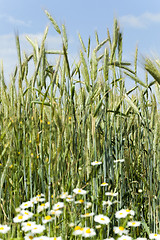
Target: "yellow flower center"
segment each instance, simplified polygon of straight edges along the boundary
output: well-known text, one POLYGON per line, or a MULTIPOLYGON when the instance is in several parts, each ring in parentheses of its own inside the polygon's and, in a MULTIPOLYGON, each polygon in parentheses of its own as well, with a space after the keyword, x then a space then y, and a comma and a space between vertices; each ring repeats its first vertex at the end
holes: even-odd
POLYGON ((79 202, 82 203, 85 201, 82 199, 80 199, 79 202))
POLYGON ((31 226, 31 223, 27 223, 27 226, 31 226))
POLYGON ((33 239, 33 236, 29 236, 29 239, 33 239))
POLYGON ((4 227, 0 227, 0 230, 4 230, 4 227))
POLYGON ((78 192, 80 193, 81 191, 79 188, 78 192))
POLYGON ((87 228, 86 233, 91 233, 91 231, 92 230, 88 229, 87 228))
POLYGON ((77 230, 81 230, 81 227, 79 226, 77 226, 73 229, 76 231, 77 230))
POLYGON ((154 234, 154 236, 157 236, 157 234, 154 234))
POLYGON ((17 219, 23 219, 23 216, 21 215, 17 217, 19 218, 17 219))
POLYGON ((29 213, 28 212, 24 212, 25 215, 29 215, 29 213))
POLYGON ((127 208, 126 212, 130 212, 129 208, 128 210, 127 208))
POLYGON ((100 220, 104 221, 105 219, 104 218, 100 218, 100 220))
POLYGON ((50 220, 51 219, 51 215, 50 217, 49 215, 45 217, 45 220, 50 220))
POLYGON ((132 225, 135 225, 137 223, 133 222, 132 221, 132 225))
POLYGON ((90 214, 91 213, 88 213, 84 214, 84 216, 89 216, 90 214))
POLYGON ((45 206, 44 202, 43 204, 39 205, 42 207, 45 206))
POLYGON ((120 226, 119 229, 121 231, 125 230, 124 229, 124 227, 120 226))

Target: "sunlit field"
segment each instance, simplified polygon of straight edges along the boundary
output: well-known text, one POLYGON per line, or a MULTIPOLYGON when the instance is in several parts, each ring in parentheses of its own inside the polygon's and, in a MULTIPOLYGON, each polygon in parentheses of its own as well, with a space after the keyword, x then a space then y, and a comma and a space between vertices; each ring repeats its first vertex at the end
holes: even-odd
POLYGON ((21 47, 19 39, 16 35, 18 63, 15 71, 11 74, 10 83, 6 84, 3 64, 1 64, 0 81, 0 239, 22 239, 29 240, 44 239, 61 240, 72 239, 76 240, 88 238, 88 239, 133 240, 160 239, 160 112, 160 59, 142 58, 141 65, 145 73, 143 77, 138 75, 138 49, 135 49, 135 58, 133 64, 123 60, 123 37, 116 19, 114 21, 114 27, 112 32, 108 31, 104 40, 100 41, 97 31, 95 34, 96 46, 92 45, 92 39, 88 38, 88 43, 83 42, 83 37, 79 34, 80 47, 78 60, 71 64, 68 54, 68 43, 65 25, 59 26, 47 11, 45 12, 57 34, 61 36, 62 49, 46 49, 45 42, 49 30, 47 26, 40 46, 34 39, 27 38, 34 51, 28 56, 21 47), (30 77, 30 64, 34 65, 34 73, 30 77), (48 56, 54 59, 51 65, 48 56), (129 90, 127 86, 133 86, 129 90))

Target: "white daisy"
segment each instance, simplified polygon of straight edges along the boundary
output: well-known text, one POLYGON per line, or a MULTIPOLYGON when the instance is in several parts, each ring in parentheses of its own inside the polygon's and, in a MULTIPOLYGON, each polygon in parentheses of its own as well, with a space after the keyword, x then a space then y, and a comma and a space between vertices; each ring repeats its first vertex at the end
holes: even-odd
POLYGON ((147 238, 143 238, 139 237, 135 240, 147 240, 147 238))
POLYGON ((152 233, 150 234, 149 235, 149 239, 154 239, 159 240, 160 238, 160 234, 152 233))
POLYGON ((127 212, 123 209, 119 211, 118 210, 115 214, 115 217, 119 219, 121 218, 125 218, 127 216, 127 212))
POLYGON ((111 237, 112 238, 107 238, 103 240, 115 240, 115 239, 111 237))
POLYGON ((81 235, 83 232, 83 228, 82 228, 79 226, 75 226, 73 233, 73 235, 78 236, 76 235, 81 235))
POLYGON ((124 234, 128 234, 128 230, 127 230, 122 226, 118 226, 120 227, 113 227, 113 230, 115 234, 119 234, 120 235, 124 234))
POLYGON ((60 210, 53 210, 49 211, 50 216, 51 215, 55 215, 53 216, 59 217, 63 212, 60 210))
POLYGON ((24 238, 26 240, 30 240, 34 239, 34 234, 33 233, 29 233, 25 235, 24 238))
POLYGON ((95 161, 93 162, 91 162, 91 164, 92 166, 101 165, 102 163, 103 162, 95 161))
POLYGON ((26 217, 26 220, 30 219, 31 217, 32 219, 33 213, 27 210, 22 210, 21 213, 22 214, 26 217))
POLYGON ((58 237, 54 237, 48 238, 51 240, 62 240, 62 237, 60 236, 58 237))
POLYGON ((28 202, 23 202, 20 206, 21 209, 25 209, 31 207, 33 207, 33 202, 31 201, 26 201, 28 202))
POLYGON ((131 240, 133 239, 129 236, 127 235, 123 235, 116 240, 131 240))
POLYGON ((109 224, 110 220, 108 217, 102 214, 98 215, 97 214, 94 218, 94 221, 100 223, 101 224, 105 224, 105 225, 109 224))
POLYGON ((140 226, 141 222, 139 221, 130 221, 129 223, 128 221, 128 226, 136 227, 140 226))
POLYGON ((107 201, 102 201, 102 206, 109 205, 110 207, 113 203, 109 200, 107 201))
POLYGON ((10 227, 6 225, 0 225, 0 233, 4 234, 7 233, 10 229, 10 227))
POLYGON ((48 208, 49 208, 49 202, 45 202, 47 203, 43 203, 40 205, 38 205, 37 212, 39 213, 48 208))
POLYGON ((90 228, 83 228, 83 231, 82 236, 86 238, 88 237, 92 237, 96 235, 96 233, 94 229, 90 228))
POLYGON ((64 207, 64 203, 63 202, 59 202, 55 204, 54 203, 53 210, 57 210, 64 207))
POLYGON ((119 160, 114 160, 114 163, 120 162, 124 162, 126 160, 122 159, 117 159, 119 160))
POLYGON ((106 192, 105 194, 106 196, 110 196, 114 197, 118 196, 118 192, 112 193, 114 192, 106 192))
POLYGON ((87 194, 87 191, 86 191, 82 189, 76 188, 77 189, 73 189, 73 192, 76 194, 84 195, 87 194))
POLYGON ((81 215, 82 218, 91 217, 95 214, 92 212, 90 213, 86 213, 83 215, 81 215))
POLYGON ((68 197, 68 192, 62 192, 60 196, 61 199, 64 199, 68 197))
POLYGON ((35 234, 39 234, 43 232, 45 230, 45 226, 43 225, 38 224, 34 225, 34 226, 31 231, 31 233, 35 234))
POLYGON ((99 186, 108 186, 108 183, 104 182, 99 186))
POLYGON ((31 230, 34 226, 36 223, 34 222, 29 221, 27 222, 22 222, 22 231, 26 232, 31 231, 31 230))
POLYGON ((85 202, 83 201, 85 200, 81 199, 77 201, 75 201, 75 204, 81 204, 85 202))
POLYGON ((45 216, 42 220, 42 223, 45 224, 54 220, 54 218, 49 215, 45 216))

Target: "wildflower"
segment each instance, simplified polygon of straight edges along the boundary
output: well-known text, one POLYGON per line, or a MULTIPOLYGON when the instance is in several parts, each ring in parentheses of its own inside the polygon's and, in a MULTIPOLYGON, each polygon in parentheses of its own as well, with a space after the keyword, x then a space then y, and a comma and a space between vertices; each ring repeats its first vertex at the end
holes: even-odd
POLYGON ((10 229, 10 227, 6 225, 0 225, 0 233, 4 234, 7 233, 10 229))
POLYGON ((32 239, 34 240, 50 240, 52 238, 45 236, 39 236, 41 237, 36 237, 32 239))
POLYGON ((33 213, 27 210, 23 210, 22 209, 21 214, 23 214, 25 217, 27 221, 28 219, 32 218, 33 214, 33 213))
POLYGON ((42 219, 42 223, 45 224, 52 221, 54 218, 49 215, 47 215, 47 217, 46 215, 44 219, 42 219))
POLYGON ((53 210, 57 210, 64 207, 64 203, 63 202, 59 202, 55 204, 54 203, 53 210))
POLYGON ((27 221, 29 222, 23 222, 22 225, 22 231, 26 232, 31 231, 32 227, 33 228, 35 224, 35 222, 27 221))
POLYGON ((86 191, 82 189, 77 188, 72 191, 76 194, 84 195, 87 194, 87 191, 86 191))
POLYGON ((135 214, 136 213, 132 210, 126 209, 125 210, 127 214, 127 215, 131 215, 134 216, 135 214))
POLYGON ((90 228, 84 228, 83 231, 82 236, 86 238, 88 237, 92 237, 96 235, 96 233, 94 229, 90 228))
POLYGON ((33 202, 32 201, 28 201, 23 203, 20 205, 21 210, 22 209, 25 209, 31 207, 33 207, 33 202))
POLYGON ((112 238, 107 238, 103 240, 115 240, 115 239, 111 237, 112 238))
POLYGON ((45 229, 45 226, 44 225, 36 224, 38 225, 35 224, 31 231, 31 233, 35 234, 39 233, 38 234, 42 233, 45 229))
POLYGON ((75 225, 72 221, 69 225, 69 227, 74 227, 75 225))
POLYGON ((117 159, 119 160, 114 160, 114 163, 120 162, 124 162, 126 160, 122 159, 117 159))
POLYGON ((92 205, 92 203, 90 202, 85 202, 86 207, 87 209, 91 207, 92 205))
POLYGON ((99 223, 102 224, 106 224, 107 225, 110 221, 110 219, 106 216, 102 214, 98 215, 97 215, 94 217, 94 221, 99 223))
POLYGON ((68 197, 68 192, 62 192, 62 194, 60 196, 61 199, 64 199, 68 197))
POLYGON ((149 235, 149 239, 154 239, 159 240, 160 238, 160 234, 152 233, 150 234, 149 235))
POLYGON ((102 201, 102 205, 104 206, 107 205, 111 206, 113 203, 109 200, 107 201, 102 201))
POLYGON ((29 200, 35 204, 37 204, 39 202, 44 202, 45 200, 44 195, 45 197, 45 195, 41 193, 42 194, 39 194, 31 199, 29 200))
POLYGON ((42 203, 42 204, 38 206, 37 211, 39 213, 45 209, 49 208, 49 202, 45 202, 47 203, 42 203))
POLYGON ((120 227, 114 227, 113 230, 115 234, 119 234, 120 235, 124 234, 128 234, 128 230, 127 230, 122 226, 118 226, 120 227))
POLYGON ((135 240, 147 240, 147 238, 143 238, 139 237, 135 240))
POLYGON ((81 204, 85 202, 83 201, 85 200, 81 199, 77 201, 75 201, 75 204, 81 204))
POLYGON ((95 214, 93 212, 91 213, 86 213, 83 215, 81 215, 82 218, 91 217, 95 214))
POLYGON ((101 225, 96 225, 95 227, 96 229, 100 229, 101 227, 101 225))
POLYGON ((17 216, 13 218, 13 222, 18 223, 19 222, 23 222, 29 219, 32 215, 28 213, 25 211, 24 215, 23 213, 18 214, 17 216))
POLYGON ((128 226, 136 227, 140 226, 141 222, 137 221, 130 221, 132 222, 128 222, 128 226))
POLYGON ((144 191, 142 189, 138 189, 138 193, 142 193, 144 191))
POLYGON ((61 235, 60 237, 52 237, 48 239, 52 240, 62 240, 62 239, 61 235))
POLYGON ((116 240, 131 240, 133 239, 129 236, 127 235, 123 235, 116 240))
POLYGON ((34 234, 30 233, 29 233, 25 235, 24 239, 27 240, 32 240, 34 238, 34 234))
POLYGON ((61 216, 59 215, 63 213, 62 212, 61 210, 53 210, 49 211, 50 216, 51 215, 55 215, 57 217, 61 216))
POLYGON ((115 214, 115 217, 119 219, 121 218, 125 218, 127 216, 127 212, 123 209, 119 211, 118 210, 115 214))
POLYGON ((99 186, 108 186, 108 183, 104 182, 99 186))
POLYGON ((74 200, 72 196, 73 195, 68 195, 66 199, 67 202, 73 202, 74 200))
POLYGON ((78 236, 76 235, 81 235, 83 232, 83 228, 82 228, 79 226, 75 226, 73 233, 73 235, 78 236))
POLYGON ((106 192, 105 195, 108 196, 112 196, 113 197, 118 195, 118 193, 108 192, 106 192))
POLYGON ((95 162, 91 162, 91 164, 92 166, 101 165, 102 163, 103 162, 93 161, 95 162))

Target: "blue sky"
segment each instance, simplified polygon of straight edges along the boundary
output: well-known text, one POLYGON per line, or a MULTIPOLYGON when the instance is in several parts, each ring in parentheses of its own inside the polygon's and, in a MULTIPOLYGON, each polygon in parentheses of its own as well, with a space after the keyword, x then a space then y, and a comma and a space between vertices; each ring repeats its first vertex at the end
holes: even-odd
POLYGON ((22 0, 0 0, 0 61, 2 58, 7 82, 8 80, 8 75, 12 73, 17 61, 15 42, 15 32, 19 33, 21 44, 21 49, 29 53, 31 49, 25 37, 27 35, 34 39, 40 40, 47 25, 50 25, 47 43, 47 47, 50 49, 61 49, 61 44, 59 36, 54 30, 44 12, 45 9, 48 10, 60 26, 65 23, 69 39, 70 49, 70 53, 74 58, 78 55, 80 44, 78 38, 78 33, 80 33, 85 43, 87 44, 88 37, 91 36, 91 42, 95 43, 94 33, 96 29, 98 31, 100 41, 104 40, 107 36, 107 27, 112 34, 114 16, 119 20, 120 26, 123 33, 123 40, 124 58, 127 60, 133 61, 136 46, 138 43, 139 53, 144 56, 155 54, 160 57, 160 0, 138 0, 131 1, 125 0, 114 0, 110 1, 106 0, 84 0, 78 1, 74 0, 56 0, 30 0, 26 1, 22 0))

